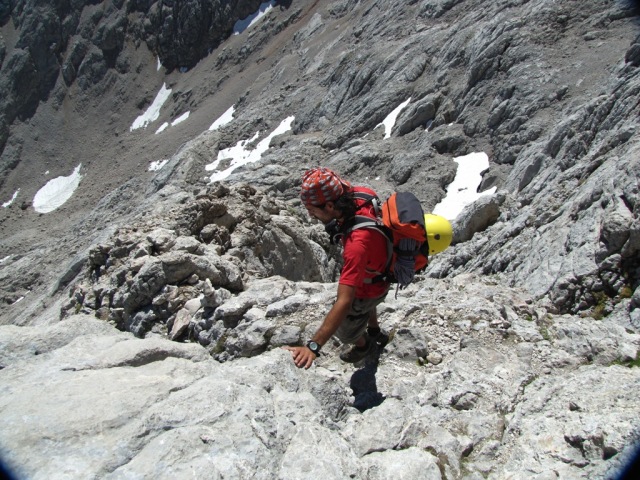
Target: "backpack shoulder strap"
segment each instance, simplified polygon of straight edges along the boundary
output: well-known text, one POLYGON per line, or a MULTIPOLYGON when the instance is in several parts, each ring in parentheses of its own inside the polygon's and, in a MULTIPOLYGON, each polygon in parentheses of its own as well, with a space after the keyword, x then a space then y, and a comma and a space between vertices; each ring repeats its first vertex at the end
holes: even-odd
POLYGON ((363 191, 354 190, 353 195, 354 198, 363 200, 367 202, 372 202, 373 200, 378 198, 377 196, 363 191))
POLYGON ((381 221, 365 216, 357 215, 343 227, 343 235, 346 235, 354 230, 366 228, 376 231, 383 235, 386 240, 387 250, 387 258, 384 270, 383 272, 378 272, 377 276, 367 280, 365 280, 365 283, 376 283, 390 280, 390 269, 393 258, 393 240, 392 235, 388 228, 383 225, 381 221))
POLYGON ((375 229, 379 231, 389 238, 386 227, 382 223, 379 219, 363 215, 355 215, 353 218, 344 223, 341 229, 341 234, 346 235, 354 230, 365 228, 375 229))
POLYGON ((363 190, 358 187, 354 187, 353 193, 353 197, 357 200, 361 200, 362 202, 357 209, 361 209, 370 205, 373 209, 373 213, 378 217, 380 217, 382 212, 381 206, 382 204, 378 196, 372 190, 366 191, 363 190))
POLYGON ((345 234, 357 229, 366 228, 375 228, 381 231, 384 227, 380 220, 376 219, 363 215, 355 215, 353 219, 345 223, 344 228, 345 234))

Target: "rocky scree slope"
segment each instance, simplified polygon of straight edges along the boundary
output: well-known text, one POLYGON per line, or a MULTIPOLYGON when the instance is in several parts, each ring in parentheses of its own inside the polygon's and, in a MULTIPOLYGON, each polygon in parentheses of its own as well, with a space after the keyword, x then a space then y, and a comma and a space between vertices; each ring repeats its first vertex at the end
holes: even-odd
MULTIPOLYGON (((55 478, 62 473, 74 477, 172 476, 233 477, 295 478, 313 471, 330 477, 391 478, 400 474, 409 478, 576 478, 608 478, 625 462, 638 435, 636 397, 640 379, 637 368, 629 368, 640 346, 640 336, 621 326, 629 320, 624 305, 601 321, 569 315, 556 316, 537 305, 526 292, 509 288, 489 278, 463 274, 450 279, 423 279, 381 306, 381 320, 394 336, 382 355, 374 355, 356 369, 337 360, 339 344, 329 343, 311 371, 294 368, 289 353, 276 347, 292 343, 317 327, 334 293, 335 284, 294 282, 278 277, 251 280, 237 297, 202 282, 204 295, 177 312, 174 328, 183 311, 195 310, 184 330, 198 335, 201 344, 170 341, 162 328, 152 329, 142 341, 82 311, 45 327, 0 327, 2 392, 1 412, 3 456, 25 476, 55 478), (44 382, 48 394, 36 404, 31 400, 44 382), (203 315, 213 301, 220 303, 220 315, 203 315)), ((181 302, 190 289, 187 284, 156 295, 170 294, 162 303, 181 302)))
POLYGON ((61 309, 64 319, 45 325, 0 327, 3 400, 0 404, 3 457, 24 476, 56 477, 62 473, 73 477, 180 476, 246 478, 260 472, 266 478, 295 478, 313 471, 334 478, 478 478, 610 478, 630 457, 638 439, 636 393, 640 384, 640 370, 636 367, 640 336, 632 324, 629 299, 623 300, 603 319, 553 314, 524 290, 507 287, 495 277, 461 274, 444 280, 422 276, 395 298, 392 294, 380 308, 380 321, 393 337, 389 345, 354 368, 339 361, 340 343, 329 342, 312 370, 298 370, 281 346, 301 343, 319 326, 335 295, 336 264, 324 230, 286 202, 246 184, 226 186, 217 182, 193 198, 167 185, 165 201, 92 248, 61 309), (47 398, 35 405, 30 400, 45 383, 47 398), (314 272, 312 281, 292 280, 299 272, 314 272))
MULTIPOLYGON (((28 120, 50 96, 61 99, 76 85, 82 95, 102 95, 109 92, 111 84, 102 80, 113 72, 126 75, 134 67, 127 52, 129 42, 145 43, 169 72, 177 68, 191 68, 212 49, 218 47, 230 34, 236 21, 255 12, 260 4, 260 0, 197 2, 126 1, 122 0, 100 2, 58 0, 50 2, 20 1, 3 1, 0 5, 0 24, 3 28, 3 34, 0 38, 0 76, 4 93, 0 106, 0 154, 5 149, 13 120, 28 120)), ((19 158, 7 155, 1 169, 3 179, 19 158)))
MULTIPOLYGON (((2 455, 27 476, 179 476, 185 472, 241 478, 263 472, 266 478, 292 478, 315 471, 331 478, 396 476, 442 478, 607 478, 625 461, 638 437, 636 419, 638 329, 637 250, 637 135, 638 21, 634 4, 623 2, 412 2, 400 9, 390 1, 285 4, 258 32, 241 43, 226 43, 187 73, 168 75, 175 90, 172 111, 204 104, 210 92, 193 86, 207 75, 230 76, 237 61, 256 76, 240 93, 234 122, 220 132, 206 132, 182 146, 153 179, 133 177, 88 212, 82 208, 56 246, 34 239, 2 266, 3 322, 32 326, 2 326, 2 444, 13 447, 2 455), (431 267, 413 286, 385 304, 380 319, 395 335, 385 352, 355 369, 336 360, 339 345, 331 343, 312 371, 297 371, 279 346, 303 341, 318 326, 333 297, 337 265, 320 226, 311 224, 295 200, 300 172, 320 162, 374 186, 383 195, 396 188, 412 189, 430 210, 443 196, 456 171, 451 157, 477 150, 487 150, 492 163, 481 188, 499 186, 500 192, 469 207, 456 222, 457 246, 434 258, 431 267), (292 133, 278 137, 260 162, 238 169, 224 185, 207 185, 202 172, 218 151, 275 126, 288 115, 296 115, 292 133), (375 125, 410 96, 389 138, 375 125), (51 395, 36 406, 31 399, 44 382, 51 395)), ((139 110, 126 106, 129 92, 117 100, 131 116, 112 120, 124 143, 136 140, 124 133, 139 110)), ((124 88, 136 74, 108 69, 103 93, 124 88)), ((146 60, 128 41, 141 36, 127 29, 121 58, 146 60)), ((54 106, 51 96, 30 121, 54 106)), ((140 3, 100 3, 115 10, 140 3)), ((141 108, 153 98, 153 91, 142 94, 141 108)))
MULTIPOLYGON (((71 250, 82 255, 108 224, 104 215, 87 212, 87 204, 113 216, 134 214, 139 205, 164 184, 205 186, 204 167, 223 149, 273 128, 287 116, 295 115, 292 133, 282 135, 260 162, 237 170, 230 179, 239 179, 294 199, 300 172, 312 164, 328 164, 354 180, 372 184, 383 196, 398 188, 417 192, 428 211, 439 202, 456 173, 452 157, 483 149, 492 162, 480 188, 497 187, 501 193, 476 205, 456 227, 459 247, 440 257, 432 269, 433 275, 472 272, 499 274, 511 285, 523 286, 558 312, 580 312, 598 307, 609 311, 613 302, 633 295, 638 283, 637 167, 638 11, 634 2, 596 2, 582 8, 577 1, 559 5, 542 2, 414 2, 401 9, 377 2, 279 4, 262 26, 244 39, 232 38, 215 49, 241 11, 211 9, 215 28, 208 15, 195 15, 192 2, 172 6, 134 2, 87 5, 75 24, 76 12, 65 21, 96 42, 112 22, 120 40, 117 58, 127 69, 108 68, 84 94, 77 75, 69 87, 57 76, 55 95, 42 102, 27 126, 31 129, 72 105, 96 112, 118 109, 101 141, 81 143, 75 154, 64 157, 70 171, 81 157, 88 163, 87 177, 73 200, 59 212, 71 218, 62 222, 54 215, 36 215, 27 204, 12 205, 0 227, 6 237, 3 253, 22 261, 21 274, 3 283, 2 296, 8 304, 64 277, 63 286, 77 273, 81 258, 51 278, 30 266, 33 256, 56 265, 71 250), (236 108, 234 124, 218 132, 206 132, 189 145, 194 153, 176 153, 176 143, 204 131, 202 119, 150 142, 143 133, 125 133, 139 109, 153 100, 154 90, 139 90, 141 79, 151 74, 147 45, 168 67, 193 66, 187 73, 167 74, 173 90, 171 112, 211 107, 210 99, 229 96, 236 108), (147 190, 140 160, 152 152, 165 156, 173 148, 173 160, 147 190), (379 124, 396 106, 409 99, 388 139, 379 124), (195 65, 198 50, 193 36, 209 38, 210 54, 195 65), (116 164, 103 153, 109 139, 117 143, 116 164), (52 249, 43 232, 69 239, 52 249), (196 27, 175 20, 187 17, 203 19, 196 27), (107 201, 97 201, 121 180, 129 184, 112 190, 107 201), (114 102, 93 105, 96 95, 114 102), (168 51, 181 56, 171 62, 168 51), (207 78, 217 79, 213 90, 207 78)), ((75 146, 74 141, 36 151, 18 121, 3 156, 15 165, 5 185, 8 198, 30 167, 20 160, 75 146)), ((39 11, 19 5, 2 18, 16 29, 39 11)), ((41 296, 11 309, 27 322, 40 309, 27 303, 51 303, 41 296)), ((19 51, 5 47, 7 59, 19 51)))
MULTIPOLYGON (((201 71, 189 78, 183 73, 230 35, 235 22, 258 9, 260 2, 174 2, 105 2, 3 2, 0 28, 1 60, 0 81, 3 85, 0 115, 6 142, 0 156, 0 193, 3 203, 17 194, 15 201, 0 215, 0 230, 2 258, 12 255, 14 260, 38 250, 39 263, 52 260, 52 268, 88 246, 121 212, 126 215, 134 211, 143 199, 151 162, 171 158, 180 146, 207 129, 213 120, 228 108, 225 98, 236 100, 253 80, 225 82, 242 68, 241 56, 210 58, 206 69, 215 68, 216 60, 224 72, 213 82, 202 80, 209 75, 201 71), (157 137, 145 129, 130 132, 132 123, 152 101, 163 84, 173 91, 170 104, 162 112, 161 120, 173 121, 176 117, 197 106, 203 107, 193 114, 188 128, 173 128, 157 137), (49 179, 67 175, 80 165, 83 180, 72 198, 52 216, 40 214, 30 207, 35 194, 49 179), (67 239, 51 248, 50 237, 67 239), (228 87, 226 92, 220 92, 221 83, 228 87), (213 91, 222 94, 213 99, 213 91)), ((30 271, 15 282, 15 288, 2 289, 3 303, 13 303, 25 293, 55 282, 45 273, 30 271)), ((275 35, 271 29, 253 37, 257 44, 244 46, 245 57, 260 49, 262 38, 275 35)), ((283 22, 262 22, 275 30, 282 29, 283 22)), ((243 44, 242 40, 232 36, 228 43, 243 44)))

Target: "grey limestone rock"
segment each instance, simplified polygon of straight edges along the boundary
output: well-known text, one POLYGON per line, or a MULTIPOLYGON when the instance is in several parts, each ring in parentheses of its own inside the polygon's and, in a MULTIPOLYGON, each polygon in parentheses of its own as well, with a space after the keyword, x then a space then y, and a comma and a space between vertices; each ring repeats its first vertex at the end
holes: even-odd
POLYGON ((625 462, 638 438, 639 263, 638 104, 639 87, 637 13, 631 2, 567 2, 493 0, 299 2, 281 1, 245 33, 230 35, 235 21, 255 11, 261 2, 129 1, 106 2, 0 2, 0 192, 3 202, 0 246, 0 455, 24 478, 185 478, 426 478, 608 478, 625 462), (456 173, 455 156, 483 150, 490 158, 479 189, 497 188, 497 195, 474 202, 456 221, 456 244, 431 259, 430 266, 406 289, 388 296, 377 312, 382 328, 393 335, 389 344, 356 367, 339 362, 342 345, 333 338, 309 370, 296 368, 285 346, 301 345, 313 335, 334 302, 341 257, 318 222, 312 221, 298 199, 301 174, 319 164, 335 169, 353 183, 371 185, 383 198, 398 189, 413 191, 429 212, 443 199, 456 173), (35 193, 50 179, 67 175, 82 162, 82 179, 72 198, 56 211, 43 215, 32 209, 35 193), (130 129, 164 85, 171 93, 148 128, 130 129), (243 147, 246 161, 221 182, 210 183, 211 174, 223 174, 233 161, 226 157, 210 170, 222 150, 243 147), (272 137, 258 160, 255 148, 291 116, 291 130, 272 137), (213 121, 234 106, 233 121, 217 130, 209 130, 213 121), (389 133, 380 123, 406 101, 389 133), (149 162, 168 160, 159 171, 149 170, 149 162), (171 124, 188 111, 188 120, 171 124))
POLYGON ((497 221, 500 215, 500 207, 504 200, 506 192, 500 192, 497 194, 483 196, 464 209, 457 217, 453 225, 453 230, 454 234, 453 239, 453 243, 461 243, 470 240, 476 232, 485 230, 497 221))
POLYGON ((180 338, 187 330, 191 322, 192 315, 185 307, 177 312, 175 319, 173 321, 169 335, 170 340, 176 340, 180 338))
POLYGON ((437 460, 434 455, 420 448, 410 447, 410 448, 399 450, 388 450, 378 453, 374 452, 366 457, 366 477, 372 479, 384 479, 397 475, 397 472, 401 471, 410 478, 427 478, 437 480, 441 479, 442 475, 438 465, 437 460))
POLYGON ((196 343, 176 343, 152 333, 140 340, 88 316, 72 317, 50 327, 0 327, 0 339, 5 347, 0 376, 9 393, 0 407, 5 421, 24 416, 29 403, 22 400, 25 383, 46 382, 49 391, 38 431, 57 429, 59 440, 47 463, 23 461, 42 440, 34 433, 26 444, 20 430, 2 428, 3 444, 16 445, 7 459, 22 472, 46 472, 82 458, 92 458, 81 470, 87 474, 142 475, 153 472, 160 454, 176 473, 189 466, 199 472, 234 475, 246 468, 277 476, 324 468, 336 479, 346 475, 368 475, 382 479, 392 464, 411 476, 418 465, 436 475, 461 479, 463 471, 498 476, 524 467, 544 472, 556 468, 570 476, 584 469, 599 476, 634 437, 630 400, 639 372, 617 364, 633 360, 640 346, 639 338, 608 318, 596 323, 568 315, 556 318, 534 304, 525 292, 469 276, 450 279, 425 279, 421 288, 406 291, 381 309, 380 318, 383 328, 397 331, 379 360, 357 370, 339 363, 335 344, 325 344, 324 353, 309 371, 295 368, 290 353, 276 347, 300 343, 310 310, 294 310, 270 318, 264 314, 270 304, 306 293, 321 304, 329 298, 320 294, 336 286, 271 280, 279 295, 265 291, 269 281, 258 281, 243 295, 262 307, 248 307, 234 327, 218 322, 200 332, 209 339, 206 349, 196 343), (83 398, 79 393, 98 389, 107 401, 92 400, 100 409, 66 409, 64 429, 55 411, 83 398), (423 338, 426 351, 439 353, 441 362, 415 363, 416 343, 401 332, 413 332, 413 338, 423 338), (118 445, 117 449, 93 458, 92 438, 99 436, 105 445, 118 445), (506 335, 491 326, 493 317, 511 319, 506 335), (609 380, 624 387, 616 403, 610 403, 609 380), (539 453, 536 458, 521 453, 533 448, 539 453), (177 449, 183 452, 177 456, 163 456, 177 449), (121 456, 131 459, 123 465, 116 460, 121 456), (311 440, 319 449, 308 453, 311 440), (87 441, 76 440, 80 430, 87 441), (539 334, 531 336, 523 325, 539 334), (410 358, 402 353, 412 348, 410 358))
POLYGON ((152 232, 147 235, 147 239, 158 253, 164 253, 170 251, 176 243, 177 237, 175 232, 166 228, 157 228, 152 232))

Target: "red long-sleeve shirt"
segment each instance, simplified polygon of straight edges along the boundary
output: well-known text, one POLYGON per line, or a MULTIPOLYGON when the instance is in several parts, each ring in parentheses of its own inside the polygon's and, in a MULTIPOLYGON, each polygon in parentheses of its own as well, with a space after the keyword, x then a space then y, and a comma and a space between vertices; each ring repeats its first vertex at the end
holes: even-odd
POLYGON ((360 228, 352 231, 343 238, 343 257, 344 263, 339 280, 340 284, 356 287, 356 298, 375 298, 380 296, 386 291, 388 284, 384 282, 372 283, 364 283, 365 278, 372 278, 384 272, 387 260, 387 241, 381 232, 368 228, 360 228))

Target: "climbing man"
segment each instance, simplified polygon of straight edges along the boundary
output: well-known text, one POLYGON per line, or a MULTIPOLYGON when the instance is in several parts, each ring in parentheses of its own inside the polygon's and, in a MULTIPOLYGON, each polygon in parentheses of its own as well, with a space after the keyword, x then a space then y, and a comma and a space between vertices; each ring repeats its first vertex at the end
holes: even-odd
POLYGON ((343 267, 339 278, 336 301, 311 339, 305 346, 284 347, 292 352, 293 361, 297 367, 309 368, 317 357, 321 348, 334 334, 342 343, 351 345, 339 355, 344 362, 355 363, 388 344, 389 336, 380 330, 377 318, 376 307, 385 300, 390 284, 386 281, 372 281, 383 273, 387 264, 388 249, 386 237, 374 228, 349 229, 356 215, 376 219, 375 206, 371 199, 377 200, 376 192, 365 187, 353 187, 334 172, 326 168, 315 168, 304 173, 301 190, 301 199, 310 216, 322 222, 334 239, 338 237, 343 249, 343 267))

